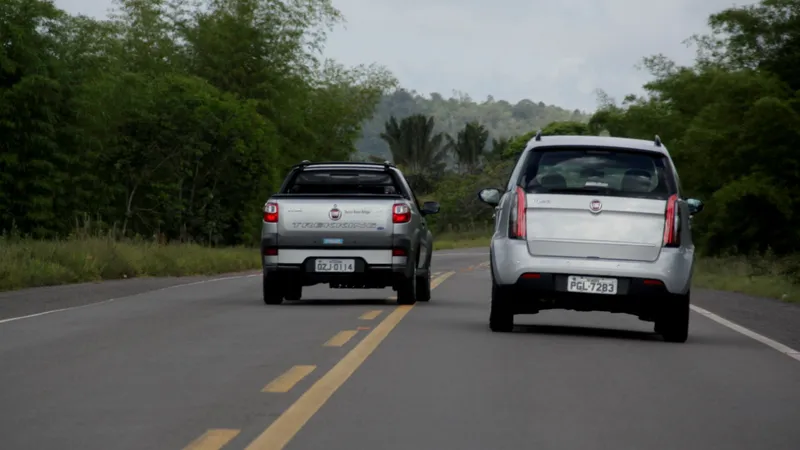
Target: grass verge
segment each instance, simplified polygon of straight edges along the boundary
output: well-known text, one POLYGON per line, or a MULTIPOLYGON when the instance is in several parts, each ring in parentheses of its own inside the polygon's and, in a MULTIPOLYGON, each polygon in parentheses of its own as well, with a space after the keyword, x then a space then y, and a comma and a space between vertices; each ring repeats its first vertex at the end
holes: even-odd
MULTIPOLYGON (((789 302, 800 303, 800 261, 797 257, 780 259, 772 257, 735 257, 708 258, 702 257, 697 259, 693 286, 700 288, 737 292, 760 297, 780 299, 789 302)), ((435 250, 441 250, 476 247, 488 247, 490 238, 485 231, 462 233, 443 233, 436 236, 435 250)))
POLYGON ((251 248, 212 248, 189 244, 178 244, 162 245, 141 241, 116 242, 99 236, 61 241, 42 241, 23 239, 0 238, 0 291, 32 287, 137 277, 207 275, 256 269, 260 267, 259 252, 251 248))

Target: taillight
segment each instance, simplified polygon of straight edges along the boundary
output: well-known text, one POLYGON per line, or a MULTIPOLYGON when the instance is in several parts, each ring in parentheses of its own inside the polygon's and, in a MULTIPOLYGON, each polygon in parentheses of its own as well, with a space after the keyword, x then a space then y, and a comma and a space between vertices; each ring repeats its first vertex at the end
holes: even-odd
POLYGON ((264 208, 263 217, 263 221, 269 223, 277 223, 279 218, 279 211, 278 204, 274 202, 268 202, 264 208))
POLYGON ((392 214, 392 223, 405 223, 411 221, 411 212, 410 207, 406 204, 402 203, 398 203, 393 205, 392 214))
POLYGON ((676 194, 669 197, 666 208, 663 241, 665 247, 680 247, 680 215, 678 201, 678 195, 676 194))
POLYGON ((393 248, 392 251, 392 256, 395 257, 401 257, 408 256, 406 250, 402 248, 393 248))
POLYGON ((526 219, 526 211, 527 207, 526 200, 526 196, 524 191, 521 187, 517 187, 512 202, 512 206, 509 223, 509 238, 516 239, 526 239, 527 230, 526 219))

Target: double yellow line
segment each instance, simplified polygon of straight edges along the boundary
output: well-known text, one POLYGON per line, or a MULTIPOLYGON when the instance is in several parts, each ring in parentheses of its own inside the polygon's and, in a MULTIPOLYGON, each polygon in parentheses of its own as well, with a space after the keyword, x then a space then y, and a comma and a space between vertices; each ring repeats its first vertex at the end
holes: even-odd
MULTIPOLYGON (((402 305, 397 307, 333 367, 318 380, 296 401, 254 440, 247 446, 245 450, 279 450, 284 448, 288 443, 311 418, 360 366, 414 306, 402 305)), ((184 449, 187 450, 206 450, 219 449, 237 436, 241 430, 223 429, 213 429, 208 431, 184 449)), ((262 392, 286 392, 300 380, 312 372, 316 366, 295 366, 286 373, 265 387, 262 392)), ((431 281, 431 289, 435 288, 456 272, 451 271, 442 274, 431 281)), ((380 313, 369 312, 360 317, 366 320, 376 317, 380 313)), ((348 336, 345 342, 352 337, 348 336)))

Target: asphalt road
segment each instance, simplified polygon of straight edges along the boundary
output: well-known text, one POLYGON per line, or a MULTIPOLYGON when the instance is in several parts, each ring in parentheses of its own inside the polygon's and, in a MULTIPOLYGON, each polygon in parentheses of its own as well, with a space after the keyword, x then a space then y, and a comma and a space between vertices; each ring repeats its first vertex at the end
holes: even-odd
MULTIPOLYGON (((100 304, 101 295, 84 293, 109 287, 66 288, 63 295, 84 299, 67 305, 91 305, 18 320, 0 320, 0 449, 220 449, 391 449, 439 450, 566 449, 797 450, 800 446, 800 358, 783 354, 792 351, 760 335, 747 336, 701 314, 693 313, 689 342, 669 345, 652 332, 652 325, 621 315, 550 311, 532 316, 517 316, 515 334, 493 334, 487 330, 489 283, 485 251, 439 252, 435 258, 436 285, 431 303, 399 308, 391 298, 393 291, 350 291, 307 288, 303 301, 276 306, 263 305, 258 275, 181 285, 174 282, 141 281, 118 288, 131 296, 100 304)), ((39 302, 36 312, 56 309, 57 289, 7 294, 0 302, 19 302, 18 294, 39 302)), ((695 292, 693 303, 713 311, 720 294, 695 292)))

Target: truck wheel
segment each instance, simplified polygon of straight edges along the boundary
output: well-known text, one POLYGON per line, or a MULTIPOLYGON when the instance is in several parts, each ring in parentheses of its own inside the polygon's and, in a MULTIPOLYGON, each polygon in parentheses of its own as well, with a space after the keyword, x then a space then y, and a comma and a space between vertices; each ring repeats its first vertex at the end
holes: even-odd
POLYGON ((669 301, 664 310, 656 320, 655 328, 662 336, 666 342, 683 343, 687 341, 690 315, 690 293, 683 295, 676 295, 666 301, 669 301))
POLYGON ((265 304, 270 305, 278 305, 282 303, 283 299, 283 292, 280 285, 274 281, 274 278, 266 275, 262 275, 262 279, 263 299, 265 304))
POLYGON ((293 301, 301 300, 302 296, 303 286, 299 284, 294 284, 287 286, 285 297, 286 300, 293 301))
POLYGON ((415 265, 412 276, 402 280, 397 290, 397 303, 401 305, 412 305, 416 303, 417 299, 417 286, 416 265, 415 265))
POLYGON ((430 301, 431 295, 431 280, 430 269, 428 269, 425 274, 417 277, 416 284, 417 294, 416 292, 417 301, 424 302, 430 301))

